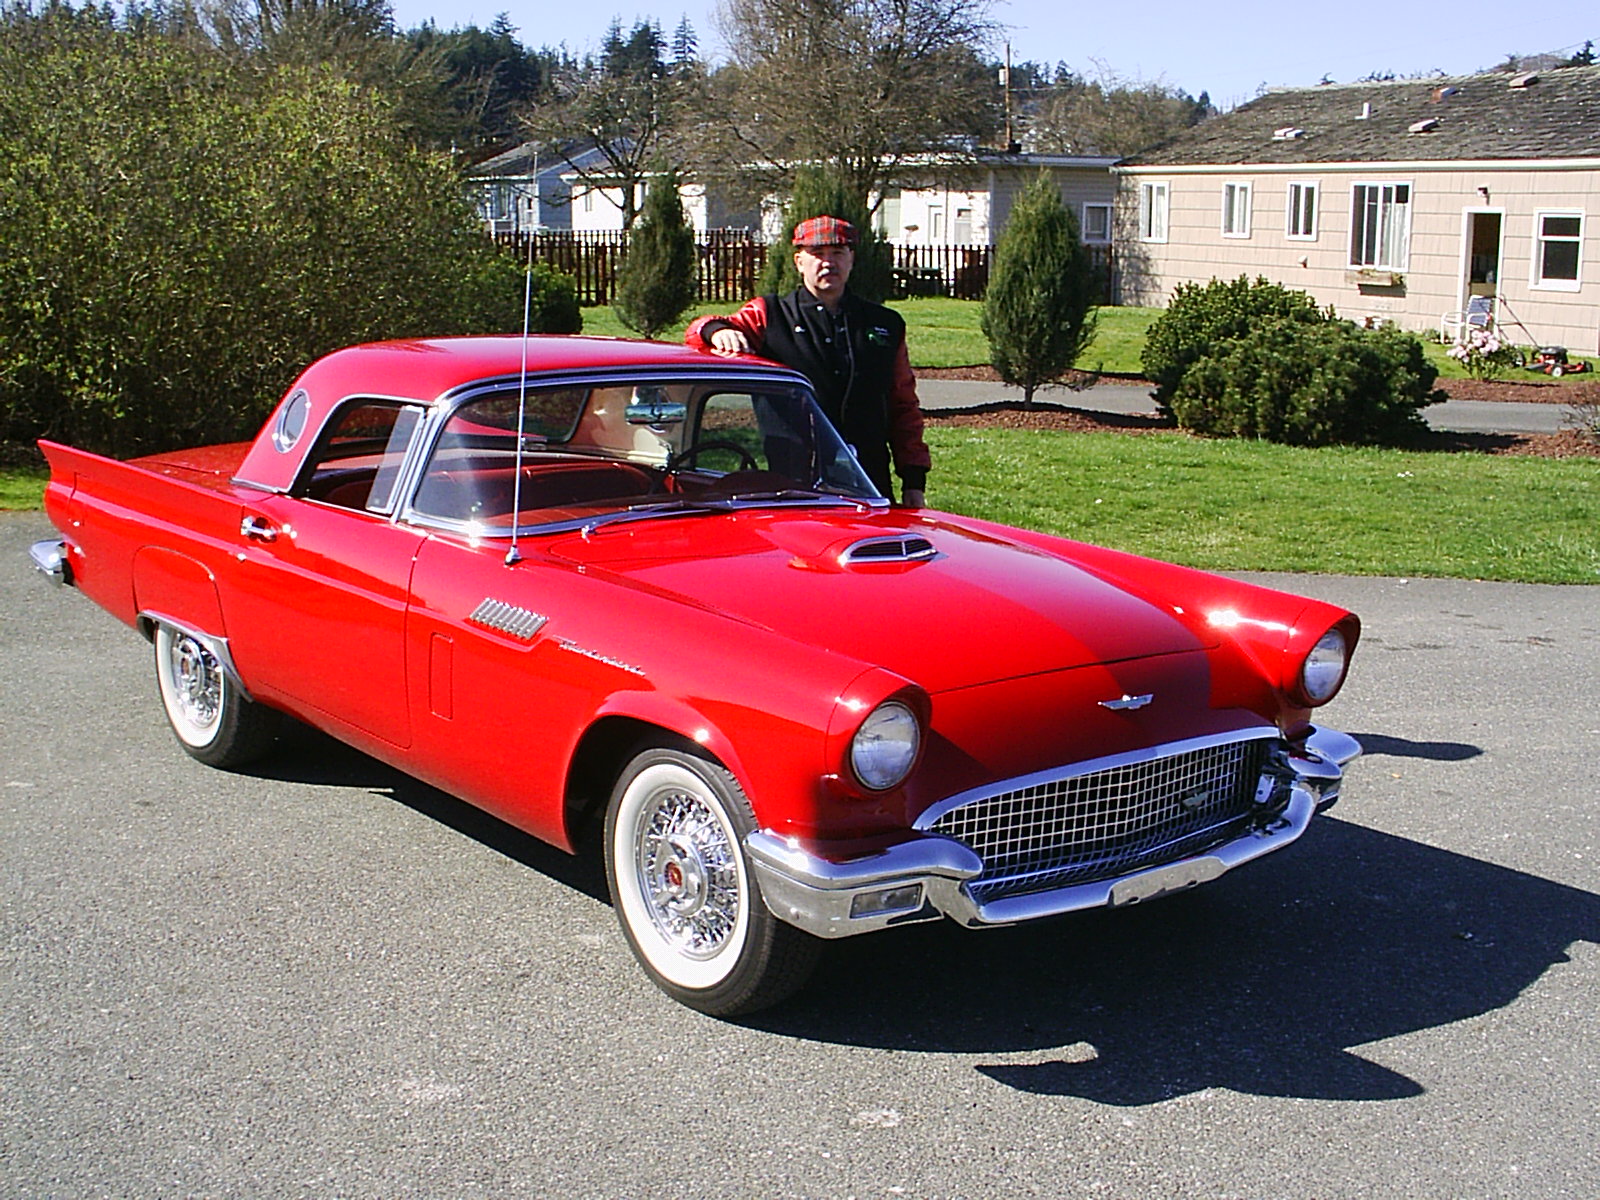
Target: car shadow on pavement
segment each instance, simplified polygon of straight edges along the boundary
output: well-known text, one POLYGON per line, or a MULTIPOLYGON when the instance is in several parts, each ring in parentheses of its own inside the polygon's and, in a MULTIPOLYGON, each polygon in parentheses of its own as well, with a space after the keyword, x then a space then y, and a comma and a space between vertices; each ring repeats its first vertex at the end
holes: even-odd
POLYGON ((1297 846, 1190 893, 1141 908, 1080 914, 1043 924, 972 932, 942 922, 836 943, 820 978, 792 1004, 748 1022, 761 1029, 828 1042, 977 1056, 976 1071, 1019 1090, 1131 1107, 1216 1087, 1265 1096, 1347 1100, 1397 1099, 1423 1093, 1424 1084, 1360 1055, 1357 1046, 1473 1017, 1507 1005, 1582 940, 1600 943, 1600 896, 1327 816, 1297 846))
POLYGON ((246 769, 245 773, 274 780, 325 786, 357 787, 388 798, 574 890, 610 905, 602 866, 595 855, 575 856, 525 833, 487 812, 400 771, 304 724, 289 722, 273 754, 246 769))
MULTIPOLYGON (((1355 1047, 1484 1014, 1508 1004, 1581 941, 1600 942, 1600 895, 1329 817, 1320 818, 1302 842, 1190 893, 1138 908, 1093 911, 1011 928, 972 932, 941 921, 830 943, 817 978, 788 1004, 742 1021, 750 1029, 835 1044, 973 1057, 974 1070, 1017 1090, 1125 1106, 1145 1105, 1214 1087, 1268 1096, 1345 1100, 1398 1099, 1422 1094, 1425 1085, 1361 1055, 1355 1047)), ((596 856, 570 856, 471 806, 315 731, 297 726, 252 773, 284 781, 370 789, 592 899, 610 904, 596 856)), ((1374 738, 1368 752, 1448 758, 1478 754, 1475 747, 1374 738)))
POLYGON ((1466 761, 1480 756, 1484 753, 1481 747, 1468 743, 1433 741, 1419 741, 1387 735, 1361 733, 1351 735, 1360 743, 1366 756, 1389 756, 1451 762, 1466 761))

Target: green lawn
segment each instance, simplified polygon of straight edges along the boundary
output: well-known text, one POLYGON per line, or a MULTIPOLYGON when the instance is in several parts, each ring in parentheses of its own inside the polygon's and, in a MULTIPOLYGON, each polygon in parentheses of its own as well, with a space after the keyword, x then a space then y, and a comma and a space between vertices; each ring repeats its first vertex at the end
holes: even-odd
POLYGON ((47 473, 41 469, 0 467, 0 511, 36 509, 42 507, 42 499, 47 473))
POLYGON ((1303 449, 1262 442, 1196 439, 1180 433, 1138 435, 938 427, 929 430, 936 468, 927 493, 931 505, 1209 569, 1247 569, 1399 576, 1435 576, 1554 583, 1600 583, 1600 462, 1359 448, 1303 449))

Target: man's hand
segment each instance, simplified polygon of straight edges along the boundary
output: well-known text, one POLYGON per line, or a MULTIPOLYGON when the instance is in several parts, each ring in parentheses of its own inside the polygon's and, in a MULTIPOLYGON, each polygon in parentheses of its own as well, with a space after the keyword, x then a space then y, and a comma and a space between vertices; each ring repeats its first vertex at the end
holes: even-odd
POLYGON ((725 326, 712 333, 708 341, 711 350, 718 355, 727 356, 752 353, 752 348, 745 334, 737 328, 725 326))
POLYGON ((902 507, 920 508, 925 506, 925 496, 924 489, 904 488, 902 492, 902 507))

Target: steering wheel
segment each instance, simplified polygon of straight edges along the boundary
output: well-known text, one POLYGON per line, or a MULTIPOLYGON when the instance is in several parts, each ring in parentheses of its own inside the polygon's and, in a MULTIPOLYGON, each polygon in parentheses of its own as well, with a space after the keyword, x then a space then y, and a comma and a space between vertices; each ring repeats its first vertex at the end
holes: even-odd
POLYGON ((703 451, 720 450, 732 452, 739 457, 739 470, 758 470, 759 466, 753 455, 741 445, 729 439, 712 438, 699 441, 670 457, 665 465, 666 474, 670 474, 682 467, 696 465, 698 457, 703 451))

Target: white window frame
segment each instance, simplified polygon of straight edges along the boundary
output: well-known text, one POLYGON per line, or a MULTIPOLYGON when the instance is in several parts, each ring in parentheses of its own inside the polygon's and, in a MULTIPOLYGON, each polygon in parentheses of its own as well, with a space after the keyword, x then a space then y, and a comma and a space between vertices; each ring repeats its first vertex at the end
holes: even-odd
POLYGON ((1287 183, 1285 202, 1285 237, 1290 240, 1316 241, 1321 213, 1320 180, 1294 180, 1287 183), (1309 222, 1302 222, 1306 215, 1307 197, 1310 202, 1309 222), (1310 228, 1300 228, 1303 224, 1308 224, 1310 228))
POLYGON ((1113 205, 1108 202, 1086 202, 1081 205, 1080 218, 1080 230, 1084 244, 1109 244, 1112 239, 1112 225, 1113 205), (1104 217, 1102 225, 1103 233, 1098 235, 1091 235, 1089 221, 1090 210, 1103 211, 1104 217))
POLYGON ((1170 212, 1170 181, 1140 181, 1139 241, 1150 243, 1167 243, 1170 212))
POLYGON ((1414 185, 1411 180, 1359 180, 1352 182, 1350 196, 1350 223, 1349 266, 1356 270, 1365 269, 1403 271, 1409 269, 1409 253, 1414 185), (1356 237, 1363 224, 1357 198, 1364 189, 1378 189, 1378 217, 1380 228, 1374 241, 1375 251, 1374 261, 1362 261, 1356 250, 1356 237), (1394 225, 1396 208, 1403 208, 1402 223, 1397 230, 1394 225), (1400 188, 1405 190, 1405 200, 1398 199, 1400 188))
POLYGON ((1586 230, 1586 212, 1580 209, 1544 209, 1535 211, 1533 217, 1532 260, 1530 270, 1530 286, 1539 290, 1576 291, 1582 289, 1583 245, 1586 230), (1574 279, 1546 278, 1543 274, 1545 246, 1550 242, 1573 243, 1577 248, 1576 270, 1574 279), (1545 218, 1576 219, 1579 227, 1576 237, 1546 235, 1544 228, 1545 218))
POLYGON ((1222 186, 1221 213, 1221 233, 1223 237, 1241 239, 1250 238, 1253 200, 1253 185, 1248 181, 1227 181, 1222 186))

